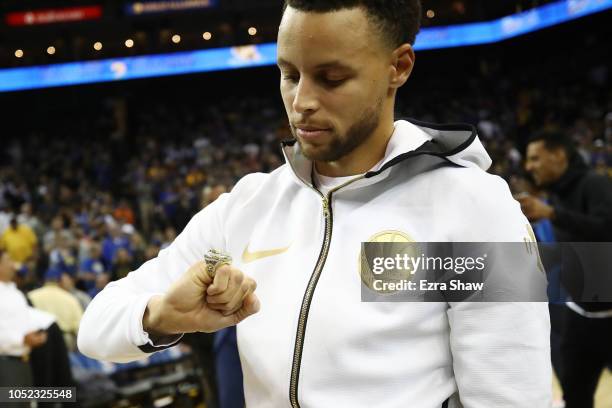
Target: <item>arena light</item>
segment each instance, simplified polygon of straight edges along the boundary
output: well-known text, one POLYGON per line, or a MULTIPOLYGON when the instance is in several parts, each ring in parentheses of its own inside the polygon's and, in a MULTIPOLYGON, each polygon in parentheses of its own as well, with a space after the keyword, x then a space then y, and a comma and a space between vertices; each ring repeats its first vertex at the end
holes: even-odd
POLYGON ((171 39, 174 44, 176 44, 180 43, 181 39, 181 36, 177 34, 176 34, 174 35, 173 35, 171 39))
POLYGON ((49 46, 47 49, 47 53, 50 55, 54 55, 56 51, 55 47, 53 46, 49 46))
POLYGON ((94 50, 99 51, 103 48, 103 44, 100 42, 95 42, 93 46, 94 50))
POLYGON ((23 50, 19 49, 17 49, 14 54, 16 58, 22 58, 24 54, 23 50))
POLYGON ((428 11, 427 9, 426 15, 428 18, 432 19, 435 17, 435 13, 434 10, 430 9, 428 11))
POLYGON ((128 48, 132 48, 134 45, 134 41, 131 39, 127 39, 124 44, 128 48))
MULTIPOLYGON (((0 92, 102 82, 187 74, 252 67, 276 65, 276 43, 267 44, 183 52, 168 54, 132 57, 42 66, 0 69, 0 92)), ((542 6, 532 10, 493 21, 444 27, 424 28, 418 36, 415 49, 424 50, 494 43, 612 8, 612 0, 568 0, 542 6)))
POLYGON ((212 33, 208 32, 204 32, 202 36, 203 36, 203 39, 207 41, 212 39, 212 33))
POLYGON ((257 33, 257 29, 254 27, 250 27, 248 30, 248 34, 251 36, 255 36, 257 33))

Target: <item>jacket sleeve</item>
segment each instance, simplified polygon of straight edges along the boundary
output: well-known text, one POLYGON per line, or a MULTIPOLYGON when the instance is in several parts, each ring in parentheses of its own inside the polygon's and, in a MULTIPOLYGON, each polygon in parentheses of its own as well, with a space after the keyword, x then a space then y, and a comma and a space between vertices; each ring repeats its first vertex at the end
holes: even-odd
POLYGON ((0 355, 10 355, 13 350, 24 346, 24 338, 27 333, 23 328, 22 322, 15 322, 15 319, 7 314, 1 313, 0 316, 0 355))
MULTIPOLYGON (((450 344, 453 357, 453 366, 460 399, 464 408, 546 408, 551 406, 552 394, 552 373, 550 351, 550 322, 547 302, 449 302, 448 317, 450 328, 450 344)), ((520 242, 524 244, 524 239, 529 237, 529 223, 521 212, 519 204, 513 199, 506 183, 498 177, 488 175, 477 182, 476 193, 463 205, 465 230, 462 238, 457 236, 456 241, 495 242, 520 242)), ((546 279, 543 275, 537 279, 546 279)))
MULTIPOLYGON (((157 257, 144 263, 141 267, 130 273, 124 278, 108 284, 92 301, 86 310, 81 321, 78 336, 78 348, 83 354, 96 359, 117 362, 127 362, 148 357, 147 352, 152 352, 157 350, 142 327, 142 319, 148 302, 153 295, 165 293, 169 286, 194 264, 202 259, 207 250, 213 248, 225 250, 225 243, 221 220, 221 214, 229 199, 229 194, 224 194, 216 201, 195 215, 181 233, 170 246, 162 250, 157 257)), ((174 338, 170 343, 176 342, 179 338, 174 338)))
POLYGON ((584 191, 584 201, 587 212, 581 212, 565 208, 561 205, 555 205, 555 217, 553 222, 556 226, 570 231, 580 236, 584 236, 593 241, 612 241, 612 181, 606 177, 602 176, 590 175, 585 182, 584 191))

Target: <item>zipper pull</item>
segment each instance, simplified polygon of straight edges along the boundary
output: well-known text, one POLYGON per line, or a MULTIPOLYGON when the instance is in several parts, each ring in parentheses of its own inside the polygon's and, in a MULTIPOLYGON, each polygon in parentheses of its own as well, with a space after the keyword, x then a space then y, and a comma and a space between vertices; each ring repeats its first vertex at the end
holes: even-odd
POLYGON ((323 197, 323 202, 322 200, 323 208, 324 216, 329 217, 330 213, 329 201, 327 197, 323 197))

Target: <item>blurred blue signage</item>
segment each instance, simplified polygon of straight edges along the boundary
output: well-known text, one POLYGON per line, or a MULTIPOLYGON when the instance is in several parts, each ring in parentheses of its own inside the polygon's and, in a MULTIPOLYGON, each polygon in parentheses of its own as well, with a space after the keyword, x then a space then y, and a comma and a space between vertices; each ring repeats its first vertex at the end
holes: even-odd
MULTIPOLYGON (((4 92, 62 86, 196 73, 272 65, 276 64, 276 43, 254 45, 124 58, 8 69, 0 69, 0 92, 4 92)), ((415 45, 416 50, 425 50, 493 43, 528 33, 608 9, 612 8, 612 0, 567 0, 550 4, 525 12, 505 17, 494 21, 442 27, 426 28, 421 31, 415 45)))
POLYGON ((504 17, 493 21, 441 27, 425 28, 419 33, 415 46, 415 50, 425 50, 494 43, 549 27, 612 8, 612 0, 566 0, 535 8, 528 11, 504 17))
POLYGON ((125 12, 129 15, 137 15, 172 12, 177 11, 182 11, 215 7, 217 4, 217 0, 152 0, 150 1, 144 1, 129 3, 125 4, 125 12))

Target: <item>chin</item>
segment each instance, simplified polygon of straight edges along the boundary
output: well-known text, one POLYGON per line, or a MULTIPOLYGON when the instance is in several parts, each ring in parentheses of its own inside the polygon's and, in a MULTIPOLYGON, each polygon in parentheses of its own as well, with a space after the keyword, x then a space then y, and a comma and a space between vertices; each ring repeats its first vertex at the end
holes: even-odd
POLYGON ((310 160, 317 161, 321 161, 320 157, 325 156, 326 151, 323 146, 319 146, 304 142, 297 138, 302 154, 310 160))
POLYGON ((315 161, 327 161, 325 152, 323 152, 317 149, 310 149, 306 148, 306 149, 302 148, 302 153, 308 160, 315 161))

